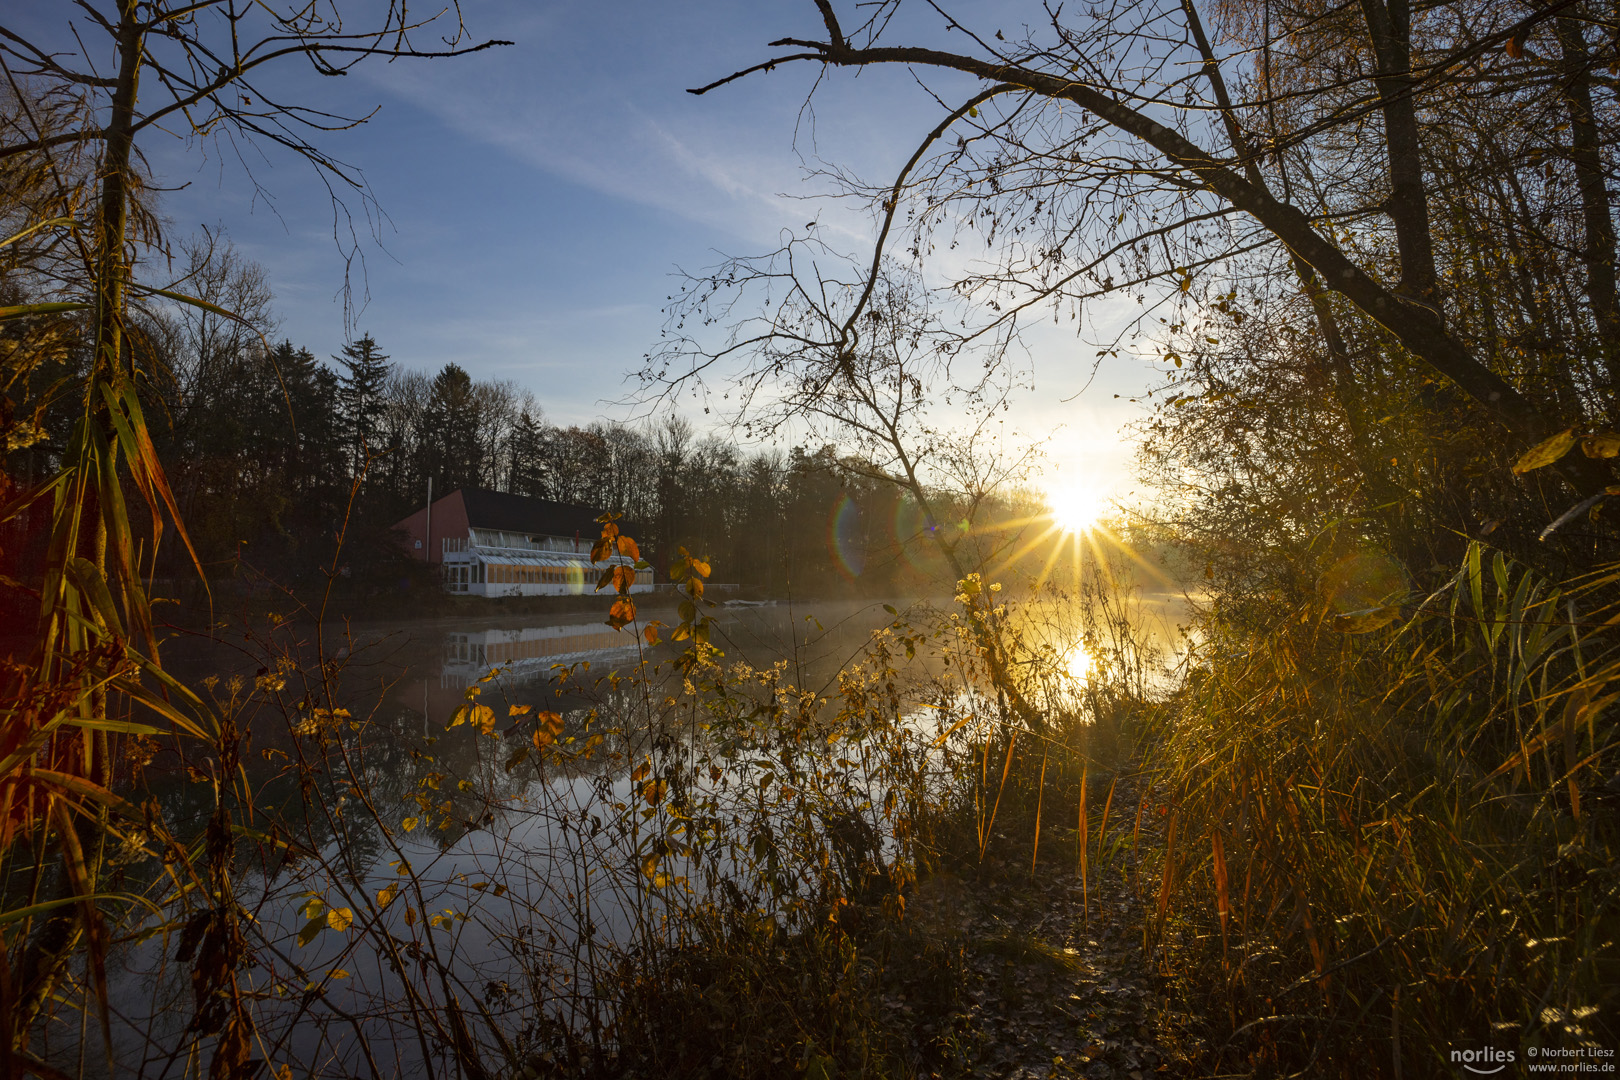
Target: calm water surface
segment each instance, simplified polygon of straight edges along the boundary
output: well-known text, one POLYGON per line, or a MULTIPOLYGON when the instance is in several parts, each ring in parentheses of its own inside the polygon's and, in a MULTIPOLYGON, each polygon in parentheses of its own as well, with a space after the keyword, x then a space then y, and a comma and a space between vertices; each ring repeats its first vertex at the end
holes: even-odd
MULTIPOLYGON (((429 934, 455 956, 455 982, 430 978, 431 957, 414 976, 435 994, 477 999, 497 1023, 520 1026, 540 967, 550 971, 547 994, 565 998, 588 982, 577 945, 582 927, 594 941, 627 943, 646 896, 614 871, 633 864, 637 853, 601 825, 600 807, 634 803, 629 758, 602 757, 543 775, 501 760, 518 740, 491 740, 464 726, 446 731, 446 723, 474 687, 502 718, 511 704, 562 713, 573 733, 588 709, 612 707, 634 715, 639 684, 609 678, 672 658, 670 646, 647 649, 631 631, 612 631, 593 614, 456 617, 384 625, 359 622, 317 638, 308 628, 285 631, 271 639, 225 634, 219 642, 175 641, 166 648, 165 662, 190 685, 213 677, 216 698, 274 668, 274 651, 297 649, 307 668, 319 653, 338 697, 366 733, 363 772, 375 818, 329 768, 313 805, 280 767, 298 750, 280 711, 254 715, 247 765, 267 821, 276 820, 316 856, 292 862, 244 859, 237 875, 238 898, 256 920, 256 963, 242 974, 252 987, 307 984, 321 999, 270 998, 259 1005, 261 1054, 274 1064, 326 1060, 339 1075, 369 1055, 409 1075, 432 1075, 440 1052, 419 1041, 404 1015, 389 1016, 386 1003, 401 998, 401 981, 384 954, 359 935, 330 931, 298 944, 313 902, 354 910, 402 880, 399 863, 407 860, 421 891, 389 907, 384 922, 409 908, 443 921, 429 934), (553 679, 571 667, 594 694, 559 693, 553 679), (374 818, 417 824, 383 835, 374 818)), ((787 682, 828 695, 839 673, 893 617, 881 601, 716 609, 713 639, 728 663, 787 664, 787 682)), ((194 1012, 188 965, 175 963, 173 940, 126 949, 114 973, 118 1058, 133 1074, 183 1075, 184 1062, 167 1060, 194 1012)), ((163 774, 159 758, 151 791, 182 826, 206 819, 213 789, 202 775, 163 774)), ((1078 627, 1036 611, 1027 631, 1062 656, 1077 685, 1098 661, 1083 647, 1078 627)), ((1141 602, 1132 617, 1167 659, 1176 659, 1179 600, 1141 602)), ((674 623, 674 612, 650 608, 641 617, 674 623)), ((401 939, 424 936, 415 924, 391 929, 401 939)), ((295 675, 283 695, 296 698, 295 675)))

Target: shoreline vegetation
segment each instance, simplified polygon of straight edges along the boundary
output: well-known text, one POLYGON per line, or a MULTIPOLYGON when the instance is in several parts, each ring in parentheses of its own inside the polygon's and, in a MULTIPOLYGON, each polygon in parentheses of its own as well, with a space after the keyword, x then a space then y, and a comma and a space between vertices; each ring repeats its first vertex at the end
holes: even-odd
MULTIPOLYGON (((842 1076, 1332 1074, 1323 1060, 1384 1060, 1407 1076, 1443 1071, 1458 1028, 1517 1047, 1578 1048, 1602 1037, 1614 960, 1598 845, 1613 821, 1613 793, 1578 776, 1586 732, 1545 722, 1516 748, 1501 733, 1514 696, 1491 689, 1506 677, 1524 691, 1523 707, 1577 720, 1605 696, 1607 618, 1477 544, 1447 584, 1379 626, 1346 631, 1331 602, 1262 651, 1224 651, 1206 607, 1198 659, 1169 682, 1130 605, 1127 565, 1098 565, 1077 590, 965 580, 951 603, 898 606, 832 683, 808 693, 790 678, 791 661, 758 669, 715 654, 702 560, 679 563, 684 607, 634 612, 630 625, 685 643, 650 671, 620 664, 558 666, 539 700, 489 670, 445 714, 395 718, 343 671, 367 666, 364 644, 319 623, 257 642, 267 661, 256 678, 203 681, 249 785, 177 802, 172 777, 230 759, 231 745, 169 750, 145 738, 144 797, 165 807, 166 828, 201 827, 226 812, 245 838, 210 873, 237 882, 237 977, 201 996, 282 1058, 439 1065, 485 1076, 842 1076), (997 697, 989 650, 999 648, 1037 722, 997 697), (413 1030, 448 1040, 425 1059, 409 1046, 413 1030), (1083 645, 1089 663, 1078 673, 1060 642, 1083 645), (483 834, 496 854, 468 861, 483 834), (473 987, 466 970, 503 976, 473 987)), ((172 923, 155 952, 148 913, 131 907, 119 933, 122 977, 156 988, 170 964, 196 971, 223 916, 205 909, 172 923)), ((111 1045, 126 1054, 132 1027, 218 1053, 220 1040, 140 1010, 123 990, 111 1045)), ((62 1069, 64 1043, 40 1064, 62 1069)))
POLYGON ((364 121, 265 97, 260 65, 299 59, 332 76, 366 60, 441 61, 505 45, 385 4, 367 26, 268 5, 89 0, 73 9, 80 54, 0 34, 0 365, 2 592, 32 637, 0 665, 0 1078, 695 1077, 1418 1077, 1620 1048, 1620 529, 1620 356, 1612 177, 1618 130, 1614 17, 1591 4, 1109 5, 1033 8, 1029 27, 937 30, 969 52, 895 43, 915 29, 888 4, 809 3, 815 39, 778 38, 764 60, 691 91, 701 97, 789 65, 829 82, 869 66, 973 80, 889 183, 825 177, 874 215, 875 249, 838 253, 817 226, 783 233, 782 249, 686 279, 640 375, 649 400, 723 384, 750 436, 811 429, 814 442, 753 455, 672 415, 651 426, 550 427, 512 386, 397 371, 366 334, 326 365, 290 343, 275 346, 268 281, 219 237, 171 241, 143 147, 177 125, 291 153, 364 201, 364 179, 311 141, 364 121), (596 614, 637 651, 609 664, 570 659, 523 679, 486 667, 404 673, 354 619, 557 610, 441 599, 387 527, 429 477, 439 488, 489 481, 600 506, 596 614), (1040 452, 1002 438, 999 419, 1027 384, 1020 313, 1077 322, 1114 298, 1140 314, 1095 360, 1132 348, 1157 364, 1136 438, 1149 501, 1109 519, 1028 483, 1040 452), (755 582, 761 597, 940 596, 878 605, 827 667, 792 646, 753 663, 724 652, 718 577, 755 582), (231 626, 234 670, 182 678, 174 627, 202 612, 231 626), (676 593, 639 607, 630 583, 654 565, 676 593), (1187 614, 1152 597, 1183 588, 1187 614))

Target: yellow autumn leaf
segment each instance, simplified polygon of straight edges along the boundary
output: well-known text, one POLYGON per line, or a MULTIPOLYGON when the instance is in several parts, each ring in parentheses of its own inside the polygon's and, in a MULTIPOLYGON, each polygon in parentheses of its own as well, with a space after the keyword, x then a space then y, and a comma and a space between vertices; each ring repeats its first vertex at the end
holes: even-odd
POLYGON ((1555 463, 1567 454, 1577 442, 1573 429, 1566 429, 1525 452, 1512 466, 1513 473, 1519 475, 1555 463))
POLYGON ((1582 448, 1587 457, 1600 459, 1613 458, 1620 455, 1620 433, 1608 431, 1593 434, 1582 440, 1582 448))
POLYGON ((331 929, 341 932, 346 930, 353 924, 353 914, 350 908, 330 908, 326 914, 326 922, 331 929))
POLYGON ((401 823, 401 827, 405 832, 409 832, 415 829, 419 823, 419 819, 415 817, 407 817, 401 823))
POLYGON ((465 724, 471 724, 478 727, 486 733, 492 728, 495 722, 495 715, 493 710, 488 706, 476 704, 470 704, 459 707, 453 714, 449 727, 453 728, 465 724))
POLYGON ((378 891, 377 896, 377 902, 379 909, 384 910, 391 904, 396 897, 399 891, 398 883, 393 883, 378 891))

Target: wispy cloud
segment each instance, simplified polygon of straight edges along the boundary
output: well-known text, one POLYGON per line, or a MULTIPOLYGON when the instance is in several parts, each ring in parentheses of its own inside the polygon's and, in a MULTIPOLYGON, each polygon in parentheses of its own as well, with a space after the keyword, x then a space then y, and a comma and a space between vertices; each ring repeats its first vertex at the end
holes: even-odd
POLYGON ((532 167, 607 196, 656 209, 715 230, 720 236, 755 242, 771 237, 800 213, 778 194, 801 185, 803 178, 786 153, 750 152, 761 140, 691 122, 679 134, 674 123, 621 98, 561 101, 551 98, 536 101, 533 87, 465 85, 448 76, 435 78, 386 78, 387 91, 432 115, 468 139, 490 145, 532 167))

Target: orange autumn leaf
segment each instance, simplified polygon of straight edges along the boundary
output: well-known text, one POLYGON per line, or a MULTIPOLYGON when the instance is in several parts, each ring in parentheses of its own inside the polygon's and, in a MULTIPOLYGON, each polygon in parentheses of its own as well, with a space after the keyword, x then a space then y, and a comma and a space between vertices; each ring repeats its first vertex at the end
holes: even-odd
POLYGON ((612 605, 606 622, 615 629, 620 629, 634 620, 636 611, 635 603, 627 597, 621 597, 612 605))

